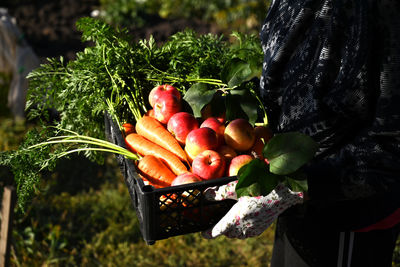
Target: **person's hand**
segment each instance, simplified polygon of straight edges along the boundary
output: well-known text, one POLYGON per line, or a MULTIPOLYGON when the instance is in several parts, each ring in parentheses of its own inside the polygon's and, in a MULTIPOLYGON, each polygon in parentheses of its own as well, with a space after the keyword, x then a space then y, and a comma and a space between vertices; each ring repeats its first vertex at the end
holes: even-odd
MULTIPOLYGON (((251 197, 247 196, 241 197, 237 201, 223 218, 212 228, 202 232, 203 237, 209 239, 215 238, 221 235, 224 235, 230 238, 237 238, 242 239, 257 236, 264 232, 277 218, 280 214, 293 205, 298 204, 303 202, 303 192, 294 192, 280 183, 271 193, 266 196, 251 197)), ((204 194, 206 199, 211 200, 237 199, 235 188, 237 181, 218 187, 212 187, 205 190, 204 194)))

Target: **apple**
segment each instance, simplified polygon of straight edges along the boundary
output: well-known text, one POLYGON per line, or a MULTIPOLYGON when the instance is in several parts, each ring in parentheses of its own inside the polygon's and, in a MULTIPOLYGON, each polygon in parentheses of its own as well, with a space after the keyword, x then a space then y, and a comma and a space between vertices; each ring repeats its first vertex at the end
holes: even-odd
POLYGON ((202 180, 199 175, 189 172, 187 172, 179 175, 172 181, 171 186, 175 186, 185 184, 197 182, 201 182, 202 180))
POLYGON ((223 123, 215 117, 209 117, 201 123, 200 128, 207 127, 212 129, 216 132, 218 141, 218 145, 220 146, 225 142, 224 139, 225 126, 224 123, 223 123))
POLYGON ((154 117, 163 124, 167 124, 169 119, 175 114, 181 111, 181 102, 175 95, 171 94, 166 94, 162 95, 155 101, 153 109, 154 109, 154 117))
POLYGON ((184 145, 186 140, 187 135, 193 130, 199 128, 199 124, 196 118, 191 114, 187 112, 179 112, 173 115, 172 115, 167 124, 167 129, 177 140, 181 145, 184 145))
POLYGON ((265 145, 269 140, 273 137, 273 133, 271 129, 267 126, 256 126, 254 129, 256 137, 257 138, 262 138, 265 145))
MULTIPOLYGON (((199 182, 203 181, 200 176, 191 172, 187 172, 179 175, 172 181, 171 186, 175 186, 192 183, 199 182)), ((201 193, 202 192, 197 189, 190 189, 192 190, 185 191, 181 193, 181 200, 182 198, 181 204, 185 207, 193 206, 194 205, 198 203, 199 199, 197 198, 201 193)), ((178 195, 176 194, 172 194, 171 197, 173 199, 177 199, 178 195)))
POLYGON ((264 147, 264 143, 262 139, 257 137, 253 145, 248 152, 250 154, 260 159, 264 159, 263 152, 264 147))
POLYGON ((227 145, 221 145, 217 150, 217 151, 220 155, 224 156, 225 159, 227 164, 229 164, 232 159, 237 155, 236 151, 234 149, 227 145))
POLYGON ((184 149, 188 156, 189 160, 193 160, 197 155, 206 150, 216 150, 218 147, 218 141, 217 136, 215 131, 207 127, 203 127, 205 128, 200 128, 192 130, 187 136, 185 142, 185 147, 184 149))
POLYGON ((225 129, 224 135, 225 143, 230 146, 237 151, 243 152, 249 150, 253 145, 255 141, 255 132, 253 127, 247 120, 240 118, 233 120, 229 122, 225 129))
POLYGON ((160 85, 156 87, 153 88, 150 92, 148 98, 150 105, 154 108, 155 103, 162 95, 167 94, 171 94, 178 98, 178 100, 181 100, 181 95, 179 91, 174 87, 170 85, 166 84, 164 85, 160 85))
POLYGON ((237 156, 232 159, 229 165, 228 172, 228 176, 236 176, 239 171, 241 167, 247 164, 254 159, 253 158, 251 155, 246 154, 242 154, 237 156))
POLYGON ((192 166, 192 172, 198 175, 204 180, 208 180, 222 177, 225 172, 226 163, 225 162, 225 158, 217 152, 213 150, 205 150, 199 154, 193 159, 192 166))

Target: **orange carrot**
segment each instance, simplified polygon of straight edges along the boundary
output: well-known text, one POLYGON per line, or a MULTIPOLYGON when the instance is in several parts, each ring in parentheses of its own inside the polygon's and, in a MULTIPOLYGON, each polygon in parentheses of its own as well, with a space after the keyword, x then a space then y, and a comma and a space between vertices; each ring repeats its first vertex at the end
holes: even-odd
POLYGON ((131 151, 136 152, 143 156, 148 155, 152 155, 157 157, 163 160, 170 169, 177 175, 181 174, 188 171, 184 163, 175 155, 171 152, 152 142, 148 140, 144 137, 140 135, 135 133, 128 134, 125 139, 125 142, 127 146, 131 151))
POLYGON ((166 187, 170 186, 172 181, 174 180, 176 176, 165 164, 162 160, 152 155, 147 155, 140 159, 137 166, 141 175, 153 185, 157 188, 161 187, 166 187))
POLYGON ((148 116, 144 116, 138 120, 136 124, 136 132, 140 135, 164 148, 169 151, 170 151, 183 161, 188 162, 186 153, 182 148, 178 142, 166 128, 159 122, 155 118, 148 116))
POLYGON ((122 125, 123 131, 123 135, 126 136, 131 133, 134 133, 135 131, 135 126, 133 124, 129 123, 125 123, 122 125))

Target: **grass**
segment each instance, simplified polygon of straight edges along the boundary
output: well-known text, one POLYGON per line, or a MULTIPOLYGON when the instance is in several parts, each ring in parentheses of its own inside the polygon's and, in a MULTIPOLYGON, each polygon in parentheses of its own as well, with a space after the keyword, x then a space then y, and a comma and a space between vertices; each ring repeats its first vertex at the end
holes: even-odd
POLYGON ((108 165, 99 167, 76 155, 72 161, 67 161, 60 166, 55 173, 48 175, 44 184, 44 189, 34 201, 26 215, 17 215, 14 237, 15 242, 12 261, 15 266, 34 266, 41 265, 64 266, 196 266, 268 266, 272 248, 273 232, 271 228, 258 238, 245 240, 233 240, 222 238, 209 241, 202 238, 199 233, 175 237, 164 240, 157 241, 155 245, 149 246, 142 240, 137 219, 131 205, 131 200, 120 173, 112 157, 107 158, 108 165), (80 165, 85 166, 84 170, 76 168, 80 165), (76 183, 77 179, 83 183, 76 183))

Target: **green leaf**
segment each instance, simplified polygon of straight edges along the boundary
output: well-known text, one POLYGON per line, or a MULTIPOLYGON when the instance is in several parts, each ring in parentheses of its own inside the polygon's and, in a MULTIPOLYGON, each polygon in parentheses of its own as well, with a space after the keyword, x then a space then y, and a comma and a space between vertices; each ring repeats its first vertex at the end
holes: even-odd
POLYGON ((258 102, 256 98, 252 95, 250 91, 246 88, 247 89, 242 89, 240 90, 236 89, 231 91, 232 95, 237 98, 237 102, 240 106, 242 110, 246 115, 246 119, 253 125, 254 125, 258 117, 258 102))
POLYGON ((286 175, 295 172, 302 166, 313 158, 318 148, 318 144, 310 137, 304 134, 297 132, 290 132, 288 133, 276 134, 267 144, 264 148, 263 153, 264 157, 270 162, 270 172, 280 175, 286 175))
POLYGON ((253 75, 251 78, 258 77, 260 77, 262 73, 262 59, 260 62, 259 58, 250 58, 248 61, 250 65, 251 70, 253 75))
POLYGON ((262 160, 258 159, 254 159, 249 163, 244 166, 239 170, 238 175, 239 179, 235 189, 238 197, 245 196, 255 196, 266 195, 270 193, 277 185, 279 181, 279 177, 277 175, 273 174, 268 171, 268 166, 262 160))
POLYGON ((304 180, 299 180, 288 177, 286 177, 285 181, 286 183, 292 191, 299 192, 307 192, 308 190, 308 183, 306 179, 304 180))
POLYGON ((230 90, 228 94, 227 92, 225 105, 226 109, 226 119, 229 121, 238 118, 243 118, 250 122, 253 126, 256 121, 258 117, 258 103, 256 99, 251 94, 248 89, 236 89, 234 90, 230 90))
POLYGON ((222 71, 221 75, 221 79, 226 83, 227 83, 229 87, 234 88, 232 87, 238 86, 242 83, 249 80, 254 77, 255 74, 252 69, 249 63, 246 62, 238 58, 234 58, 227 63, 222 71))
POLYGON ((207 84, 201 83, 197 83, 190 87, 184 96, 184 100, 188 102, 192 109, 195 117, 201 117, 201 110, 206 104, 210 103, 213 98, 214 95, 217 91, 217 89, 209 89, 207 84))
POLYGON ((248 118, 247 116, 241 108, 240 105, 240 97, 236 95, 232 95, 231 93, 227 93, 226 96, 225 106, 226 108, 226 120, 229 121, 230 121, 237 118, 243 118, 247 120, 248 118))

